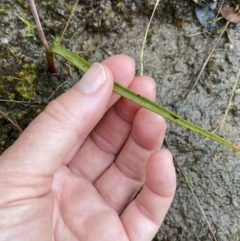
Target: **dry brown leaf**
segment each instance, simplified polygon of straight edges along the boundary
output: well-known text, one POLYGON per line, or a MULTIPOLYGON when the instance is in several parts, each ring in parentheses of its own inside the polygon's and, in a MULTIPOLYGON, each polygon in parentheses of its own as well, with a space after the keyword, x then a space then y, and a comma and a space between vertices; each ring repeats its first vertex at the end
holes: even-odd
POLYGON ((224 19, 228 20, 229 22, 236 23, 240 23, 240 14, 234 9, 236 8, 231 6, 228 4, 219 4, 218 7, 219 7, 219 11, 224 19))

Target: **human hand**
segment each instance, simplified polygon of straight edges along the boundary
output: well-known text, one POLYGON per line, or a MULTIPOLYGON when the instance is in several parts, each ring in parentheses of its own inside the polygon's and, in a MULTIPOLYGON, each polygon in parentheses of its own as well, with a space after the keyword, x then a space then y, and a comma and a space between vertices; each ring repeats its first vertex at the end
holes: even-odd
POLYGON ((14 144, 5 151, 0 157, 0 240, 14 241, 39 240, 71 241, 78 240, 89 241, 94 240, 105 240, 136 241, 151 240, 161 224, 171 204, 175 191, 176 182, 175 171, 170 152, 164 149, 160 149, 163 141, 166 124, 163 118, 123 98, 112 92, 113 78, 133 90, 151 99, 155 98, 155 83, 150 77, 134 77, 134 63, 132 59, 123 55, 119 55, 108 58, 101 64, 94 64, 81 80, 75 86, 52 102, 45 109, 26 129, 14 144), (143 185, 141 192, 134 198, 143 185))

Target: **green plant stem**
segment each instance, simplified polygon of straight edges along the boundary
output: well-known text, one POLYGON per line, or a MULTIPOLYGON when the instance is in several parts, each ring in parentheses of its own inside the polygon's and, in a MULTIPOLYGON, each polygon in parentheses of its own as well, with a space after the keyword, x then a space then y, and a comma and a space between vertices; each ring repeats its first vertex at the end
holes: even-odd
POLYGON ((55 67, 53 55, 49 51, 49 46, 43 30, 42 27, 38 14, 34 0, 29 0, 29 2, 30 8, 34 18, 39 35, 46 52, 46 59, 48 64, 49 70, 53 73, 57 73, 57 71, 55 67))
MULTIPOLYGON (((158 114, 173 122, 186 128, 192 131, 200 134, 220 143, 239 151, 240 151, 240 147, 219 136, 212 133, 186 120, 156 103, 143 96, 139 95, 139 94, 132 91, 115 81, 113 91, 137 104, 158 114)), ((65 48, 57 45, 52 47, 49 51, 49 54, 55 54, 59 55, 67 60, 84 72, 85 72, 89 69, 91 65, 85 60, 80 57, 76 54, 65 48)))
POLYGON ((29 2, 30 8, 34 18, 37 28, 39 35, 44 46, 46 51, 49 49, 49 46, 43 31, 39 17, 37 11, 34 0, 29 0, 29 2))
POLYGON ((57 73, 57 70, 55 66, 54 59, 54 55, 47 50, 45 53, 46 58, 48 65, 48 67, 51 73, 57 73))

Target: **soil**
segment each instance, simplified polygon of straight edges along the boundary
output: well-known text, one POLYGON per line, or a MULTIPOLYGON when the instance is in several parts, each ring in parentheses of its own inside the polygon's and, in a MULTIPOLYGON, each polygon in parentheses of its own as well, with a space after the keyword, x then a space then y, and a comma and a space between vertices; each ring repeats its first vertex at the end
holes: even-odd
MULTIPOLYGON (((157 102, 185 118, 211 131, 218 126, 225 112, 239 68, 240 52, 240 25, 230 24, 227 31, 220 40, 218 45, 195 89, 188 98, 184 98, 188 92, 190 83, 195 79, 215 42, 223 28, 223 26, 213 31, 206 32, 197 20, 194 11, 194 2, 189 0, 161 0, 149 31, 144 54, 144 74, 149 75, 157 81, 157 102)), ((176 158, 177 166, 178 185, 174 201, 162 226, 154 240, 165 241, 209 241, 214 240, 212 235, 193 195, 190 191, 187 184, 191 186, 209 222, 218 241, 240 241, 240 153, 205 138, 169 122, 166 137, 176 158), (180 169, 184 172, 187 178, 181 176, 180 169)), ((25 0, 0 0, 0 110, 5 113, 23 129, 27 126, 34 117, 45 107, 48 102, 67 90, 80 78, 81 74, 62 59, 56 57, 56 63, 59 70, 58 75, 53 75, 47 72, 44 51, 36 32, 30 37, 26 26, 18 17, 19 15, 34 24, 28 5, 25 0)), ((138 72, 141 46, 144 35, 155 1, 151 0, 118 0, 114 1, 102 0, 82 1, 78 5, 67 29, 61 44, 77 53, 91 62, 100 61, 114 54, 128 54, 136 60, 136 71, 138 72)), ((70 0, 40 1, 36 2, 45 33, 49 42, 53 45, 53 37, 61 35, 70 15, 74 2, 70 0)), ((238 84, 232 104, 223 129, 218 134, 231 141, 240 144, 240 85, 238 84)), ((0 115, 0 153, 13 143, 20 134, 19 130, 4 117, 0 115)))

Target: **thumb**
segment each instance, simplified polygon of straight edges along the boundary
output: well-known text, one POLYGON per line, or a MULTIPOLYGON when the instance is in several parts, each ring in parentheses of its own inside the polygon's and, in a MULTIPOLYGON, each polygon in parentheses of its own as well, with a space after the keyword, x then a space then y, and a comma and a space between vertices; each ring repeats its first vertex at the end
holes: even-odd
POLYGON ((4 173, 4 175, 11 175, 16 172, 26 176, 27 174, 45 176, 53 175, 74 148, 79 147, 89 133, 100 119, 106 110, 106 107, 112 92, 113 86, 113 77, 111 71, 104 64, 94 63, 91 67, 85 74, 81 80, 77 83, 68 91, 49 104, 46 108, 27 128, 14 144, 2 154, 0 164, 0 173, 4 173))

